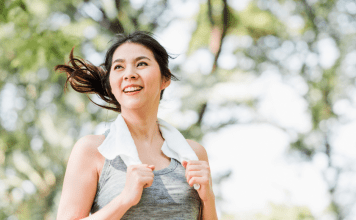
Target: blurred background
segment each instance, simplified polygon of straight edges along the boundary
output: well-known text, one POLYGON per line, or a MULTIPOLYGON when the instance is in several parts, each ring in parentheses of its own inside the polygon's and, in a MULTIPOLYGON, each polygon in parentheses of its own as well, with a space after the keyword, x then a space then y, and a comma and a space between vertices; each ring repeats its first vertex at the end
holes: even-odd
MULTIPOLYGON (((207 149, 213 177, 219 219, 249 219, 266 220, 293 219, 351 220, 356 218, 356 4, 353 0, 138 0, 0 0, 0 219, 12 220, 33 219, 55 219, 67 162, 74 143, 83 135, 103 133, 118 114, 100 108, 91 103, 86 95, 76 93, 70 88, 64 93, 65 74, 54 72, 54 65, 66 63, 71 49, 75 47, 74 54, 98 65, 102 63, 106 50, 117 33, 141 30, 153 32, 160 43, 175 57, 170 63, 171 70, 180 80, 171 84, 161 101, 159 116, 176 127, 188 138, 198 141, 207 149)), ((96 102, 103 103, 96 95, 88 95, 96 102)))

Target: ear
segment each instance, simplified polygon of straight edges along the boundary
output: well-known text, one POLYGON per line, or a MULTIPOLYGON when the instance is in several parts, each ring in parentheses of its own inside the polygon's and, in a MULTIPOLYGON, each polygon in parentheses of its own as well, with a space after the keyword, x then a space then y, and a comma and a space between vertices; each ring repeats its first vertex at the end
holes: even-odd
POLYGON ((166 89, 170 84, 171 83, 171 79, 163 79, 161 85, 161 90, 166 89))

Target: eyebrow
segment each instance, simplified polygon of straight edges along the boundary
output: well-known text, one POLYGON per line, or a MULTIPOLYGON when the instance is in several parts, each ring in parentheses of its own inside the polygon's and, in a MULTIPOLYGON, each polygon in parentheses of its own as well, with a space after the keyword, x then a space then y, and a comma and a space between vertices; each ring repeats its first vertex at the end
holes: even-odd
MULTIPOLYGON (((138 60, 146 59, 150 60, 148 57, 144 56, 140 56, 136 58, 135 57, 135 62, 140 61, 138 60)), ((121 58, 114 60, 112 64, 116 62, 125 62, 125 59, 119 59, 121 58)))

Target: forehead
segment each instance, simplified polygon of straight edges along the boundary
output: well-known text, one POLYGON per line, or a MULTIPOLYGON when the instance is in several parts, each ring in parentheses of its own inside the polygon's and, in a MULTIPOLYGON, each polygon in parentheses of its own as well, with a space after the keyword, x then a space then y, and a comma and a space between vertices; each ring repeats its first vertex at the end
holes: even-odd
POLYGON ((118 47, 115 51, 113 55, 112 61, 116 60, 117 59, 122 59, 126 61, 128 61, 136 58, 140 56, 146 56, 146 57, 154 59, 154 56, 151 50, 150 50, 146 47, 140 44, 135 43, 127 42, 118 47))

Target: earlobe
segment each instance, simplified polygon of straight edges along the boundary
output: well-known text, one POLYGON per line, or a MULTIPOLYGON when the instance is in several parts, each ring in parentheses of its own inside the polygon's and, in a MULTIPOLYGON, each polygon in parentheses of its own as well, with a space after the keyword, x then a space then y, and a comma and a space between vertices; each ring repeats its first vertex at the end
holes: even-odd
POLYGON ((161 85, 161 90, 165 89, 170 85, 171 81, 171 79, 165 80, 167 79, 164 79, 161 85))

